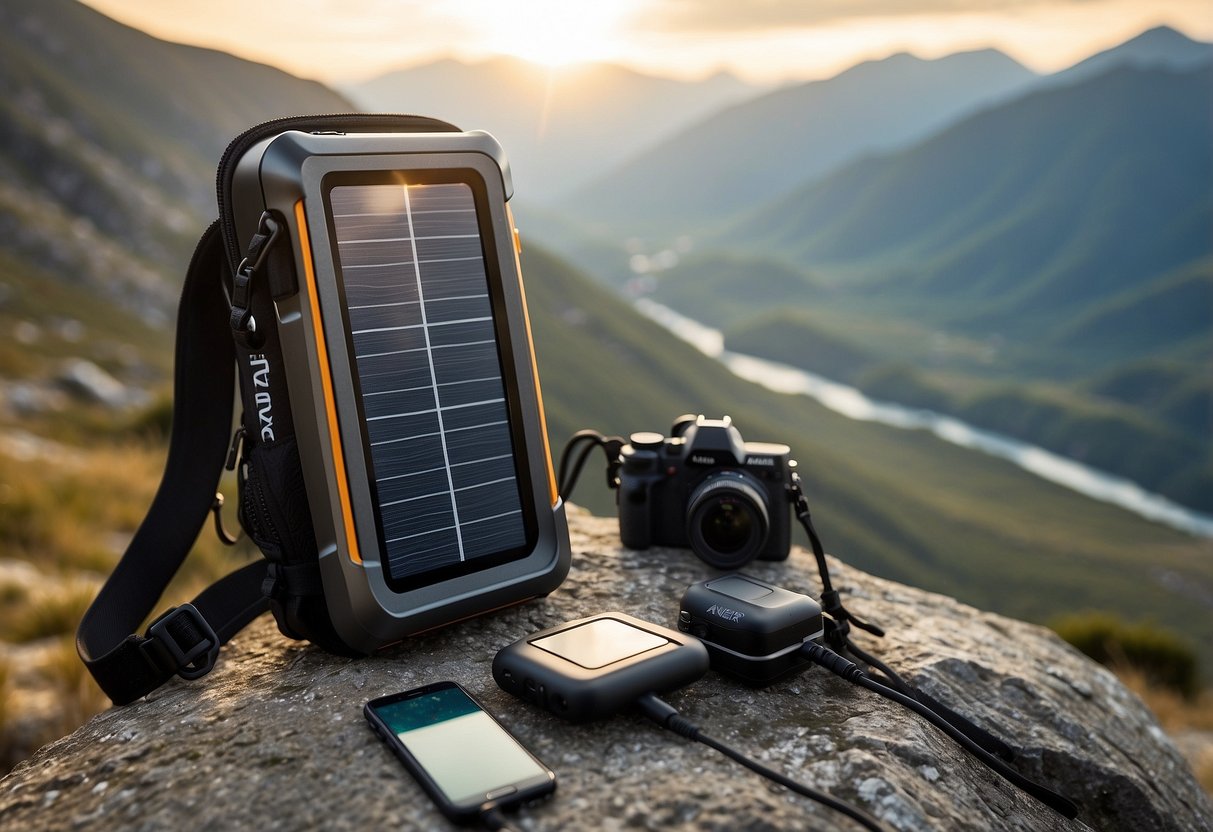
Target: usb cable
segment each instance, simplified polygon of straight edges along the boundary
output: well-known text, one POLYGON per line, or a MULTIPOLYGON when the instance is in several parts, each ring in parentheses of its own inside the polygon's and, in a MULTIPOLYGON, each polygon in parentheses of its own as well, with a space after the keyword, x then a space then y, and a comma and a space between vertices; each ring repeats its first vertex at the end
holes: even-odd
POLYGON ((701 731, 698 726, 680 715, 676 709, 653 693, 648 693, 637 699, 637 704, 642 713, 660 726, 691 740, 707 745, 762 776, 785 787, 794 792, 846 815, 871 832, 887 832, 887 828, 866 812, 798 782, 751 759, 735 749, 701 731))
POLYGON ((1077 817, 1078 807, 1067 798, 1025 777, 991 754, 938 714, 922 703, 880 682, 863 672, 857 665, 824 646, 814 642, 806 642, 801 651, 806 658, 847 681, 862 687, 912 710, 950 737, 989 768, 1012 784, 1069 819, 1077 817))
POLYGON ((520 832, 517 828, 509 824, 500 808, 495 804, 489 804, 481 808, 480 819, 481 823, 488 829, 494 832, 520 832))

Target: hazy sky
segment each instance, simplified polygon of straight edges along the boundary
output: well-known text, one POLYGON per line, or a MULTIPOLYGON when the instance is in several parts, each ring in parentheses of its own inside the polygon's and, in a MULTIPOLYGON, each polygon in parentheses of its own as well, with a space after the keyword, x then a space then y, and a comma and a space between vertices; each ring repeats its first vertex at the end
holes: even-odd
POLYGON ((906 50, 927 58, 984 46, 997 46, 1037 70, 1055 70, 1160 23, 1168 23, 1199 39, 1213 40, 1213 0, 768 0, 206 0, 84 0, 106 14, 166 39, 214 47, 279 66, 301 76, 328 81, 361 80, 388 70, 452 54, 467 59, 505 53, 552 65, 579 59, 613 61, 657 73, 695 78, 723 68, 759 81, 828 76, 860 60, 906 50))

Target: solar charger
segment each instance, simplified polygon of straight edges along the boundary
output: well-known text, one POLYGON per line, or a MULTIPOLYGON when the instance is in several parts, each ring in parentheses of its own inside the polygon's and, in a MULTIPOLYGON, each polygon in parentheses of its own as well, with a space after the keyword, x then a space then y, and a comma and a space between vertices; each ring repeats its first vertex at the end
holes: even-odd
POLYGON ((266 377, 261 430, 292 420, 319 554, 324 594, 335 630, 346 645, 365 652, 422 630, 548 593, 565 578, 570 558, 566 521, 553 476, 518 258, 519 246, 507 202, 512 192, 508 166, 497 140, 484 132, 350 133, 288 130, 261 141, 239 159, 232 181, 233 210, 243 252, 267 212, 290 236, 294 284, 274 287, 275 337, 281 338, 282 366, 259 365, 255 354, 247 370, 266 377), (278 372, 285 376, 290 403, 271 401, 278 372))

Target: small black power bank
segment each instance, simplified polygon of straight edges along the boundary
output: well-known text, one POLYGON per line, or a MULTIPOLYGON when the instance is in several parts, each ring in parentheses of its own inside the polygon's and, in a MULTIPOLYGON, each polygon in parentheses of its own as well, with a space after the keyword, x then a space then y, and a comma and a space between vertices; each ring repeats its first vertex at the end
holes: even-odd
POLYGON ((763 686, 807 668, 813 664, 800 652, 805 642, 821 638, 824 632, 821 606, 809 596, 787 590, 741 573, 732 573, 721 577, 693 584, 684 592, 678 622, 679 630, 699 638, 708 648, 713 669, 735 677, 752 686, 763 686))
POLYGON ((709 651, 694 637, 617 612, 610 612, 564 623, 520 639, 499 651, 493 661, 493 677, 501 689, 573 723, 608 717, 634 703, 642 694, 669 691, 693 683, 709 670, 709 651))

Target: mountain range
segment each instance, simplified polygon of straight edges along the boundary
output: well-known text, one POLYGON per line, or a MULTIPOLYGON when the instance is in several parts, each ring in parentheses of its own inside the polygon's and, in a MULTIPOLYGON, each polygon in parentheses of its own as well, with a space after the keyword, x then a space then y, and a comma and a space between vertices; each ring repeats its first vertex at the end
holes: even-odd
POLYGON ((411 112, 437 116, 467 129, 488 129, 509 149, 512 169, 519 191, 533 198, 549 200, 588 180, 691 121, 732 102, 752 95, 756 88, 723 71, 697 82, 655 77, 611 64, 588 64, 548 69, 513 58, 499 57, 472 63, 449 59, 384 74, 364 82, 343 86, 343 91, 359 106, 370 111, 411 112))
POLYGON ((1195 40, 1168 26, 1163 25, 1151 28, 1125 42, 1085 58, 1072 66, 1042 80, 1046 85, 1072 83, 1089 79, 1117 67, 1126 66, 1137 68, 1161 68, 1179 71, 1193 69, 1213 60, 1213 44, 1195 40))
POLYGON ((0 7, 0 228, 7 250, 72 275, 155 326, 168 323, 176 292, 161 278, 177 270, 189 255, 204 222, 214 214, 213 169, 228 140, 247 127, 273 117, 300 112, 349 111, 349 102, 318 83, 302 81, 274 68, 243 61, 225 53, 161 41, 112 20, 73 0, 5 0, 0 7))
MULTIPOLYGON (((520 210, 524 266, 554 450, 576 428, 592 427, 611 433, 668 429, 669 420, 685 411, 732 415, 748 439, 788 442, 801 465, 818 525, 832 551, 861 568, 951 594, 990 608, 1041 621, 1076 607, 1127 610, 1192 633, 1207 652, 1213 629, 1202 592, 1213 591, 1213 567, 1206 544, 1039 480, 1021 470, 923 435, 852 422, 800 398, 779 395, 746 383, 636 313, 629 304, 576 268, 526 238, 527 216, 520 210)), ((0 240, 0 325, 16 336, 0 346, 0 422, 6 431, 74 438, 70 453, 84 458, 115 434, 128 444, 138 438, 81 419, 75 407, 25 415, 13 390, 47 384, 56 361, 84 356, 99 363, 124 383, 164 391, 172 342, 167 328, 141 326, 133 316, 159 304, 168 315, 189 252, 174 253, 197 236, 214 212, 211 176, 226 138, 250 124, 283 112, 346 107, 340 96, 261 65, 152 39, 63 0, 4 4, 0 23, 0 87, 9 121, 0 131, 0 161, 9 187, 0 240), (143 292, 115 291, 108 268, 125 276, 139 265, 143 292), (99 260, 90 241, 103 241, 113 262, 99 260), (122 221, 103 216, 109 207, 122 221)), ((614 505, 593 463, 573 498, 609 514, 614 505)), ((0 541, 22 533, 21 516, 0 512, 0 541)), ((784 287, 796 287, 800 270, 785 263, 769 272, 784 287)), ((831 294, 833 275, 805 278, 806 291, 831 294)), ((1130 397, 1143 389, 1125 378, 1109 392, 1130 397)), ((131 507, 123 528, 143 507, 131 507)))
POLYGON ((855 163, 760 210, 734 228, 730 239, 809 264, 870 264, 882 293, 919 298, 924 306, 961 307, 958 319, 983 328, 990 324, 989 315, 974 314, 974 303, 992 300, 1006 301, 1000 326, 1021 322, 1048 329, 1100 300, 1208 254, 1213 217, 1213 124, 1207 105, 1213 98, 1213 63, 1189 70, 1119 68, 1069 87, 1052 87, 973 116, 914 148, 855 163))
POLYGON ((928 61, 903 52, 881 60, 862 63, 834 77, 783 88, 713 113, 615 168, 603 170, 593 183, 570 194, 561 204, 574 215, 631 234, 693 230, 776 197, 793 187, 866 155, 906 146, 965 114, 1014 95, 1035 81, 1036 74, 998 50, 988 49, 928 61))
MULTIPOLYGON (((1046 85, 970 116, 911 147, 853 162, 718 229, 694 259, 657 276, 657 299, 729 329, 730 348, 784 360, 861 385, 869 393, 958 415, 1134 479, 1189 505, 1213 509, 1213 380, 1207 371, 1213 350, 1213 122, 1213 62, 1182 63, 1178 68, 1131 60, 1115 61, 1104 54, 1104 74, 1079 73, 1073 83, 1046 85), (725 309, 699 280, 721 281, 703 261, 737 262, 745 263, 735 279, 746 287, 725 309), (800 292, 789 293, 787 274, 771 278, 778 269, 801 275, 800 292)), ((1122 55, 1134 55, 1143 38, 1128 43, 1122 55)), ((1206 45, 1190 43, 1194 54, 1212 55, 1206 45)))

